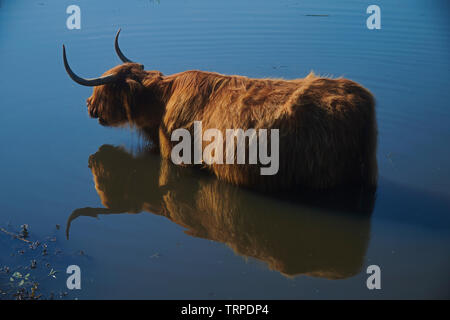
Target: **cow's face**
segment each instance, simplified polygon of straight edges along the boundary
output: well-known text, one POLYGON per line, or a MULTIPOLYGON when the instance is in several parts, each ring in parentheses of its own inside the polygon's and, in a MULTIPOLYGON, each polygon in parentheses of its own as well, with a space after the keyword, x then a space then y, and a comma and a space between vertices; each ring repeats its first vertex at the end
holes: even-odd
POLYGON ((118 66, 106 72, 103 76, 114 75, 117 77, 116 81, 107 84, 94 87, 93 94, 87 100, 87 104, 89 115, 93 118, 98 118, 100 124, 110 126, 117 126, 125 123, 132 122, 139 117, 145 104, 149 100, 146 96, 151 93, 146 92, 144 84, 149 81, 149 79, 161 77, 162 73, 155 71, 144 71, 142 65, 135 63, 128 63, 118 66))
POLYGON ((145 154, 136 157, 122 148, 109 145, 103 145, 97 152, 89 157, 89 165, 94 179, 95 187, 103 205, 107 208, 129 212, 140 212, 146 201, 156 208, 161 202, 158 183, 160 163, 160 158, 152 154, 145 154))
POLYGON ((145 71, 143 65, 133 62, 124 56, 119 47, 118 43, 119 29, 115 39, 115 51, 124 64, 115 67, 104 73, 101 77, 92 79, 86 79, 79 76, 73 72, 69 65, 67 60, 65 48, 63 44, 63 59, 65 68, 70 77, 76 82, 82 85, 94 87, 93 94, 87 100, 88 111, 90 116, 99 119, 100 124, 110 126, 117 126, 128 122, 136 125, 140 127, 154 127, 160 118, 161 114, 161 103, 157 84, 164 76, 158 71, 145 71), (160 108, 151 108, 154 105, 160 108))

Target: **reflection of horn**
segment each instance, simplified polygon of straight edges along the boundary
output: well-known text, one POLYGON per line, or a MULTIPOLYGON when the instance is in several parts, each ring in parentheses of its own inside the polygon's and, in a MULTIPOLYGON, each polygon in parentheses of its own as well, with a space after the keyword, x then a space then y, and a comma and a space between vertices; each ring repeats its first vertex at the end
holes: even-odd
POLYGON ((71 226, 72 221, 79 217, 80 216, 87 216, 97 218, 99 213, 100 214, 107 214, 120 213, 124 213, 124 211, 119 212, 117 211, 112 210, 103 208, 97 208, 85 207, 87 208, 82 208, 74 210, 69 217, 66 224, 66 238, 69 239, 70 226, 71 226))
POLYGON ((75 210, 69 219, 68 226, 74 218, 81 215, 94 216, 101 214, 147 211, 167 218, 186 229, 186 234, 224 243, 240 255, 262 260, 271 268, 287 276, 302 274, 335 279, 349 277, 358 273, 363 265, 369 239, 370 227, 370 215, 374 201, 374 192, 348 193, 345 201, 341 201, 344 195, 339 195, 339 201, 328 201, 329 208, 297 202, 298 196, 270 197, 221 182, 214 178, 197 171, 178 167, 154 155, 144 155, 134 156, 121 148, 103 145, 89 160, 97 191, 103 203, 108 209, 98 209, 88 208, 75 210), (349 212, 347 208, 363 208, 368 214, 361 213, 357 215, 345 214, 337 211, 349 212))

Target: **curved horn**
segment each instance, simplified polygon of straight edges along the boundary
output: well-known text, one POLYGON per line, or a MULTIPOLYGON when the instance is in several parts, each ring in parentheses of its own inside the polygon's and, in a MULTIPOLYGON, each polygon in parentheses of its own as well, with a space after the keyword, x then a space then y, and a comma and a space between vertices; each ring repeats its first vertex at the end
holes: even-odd
POLYGON ((85 79, 78 76, 72 71, 67 61, 65 46, 63 44, 63 56, 64 64, 66 71, 71 78, 73 80, 79 84, 81 85, 88 86, 97 86, 107 84, 113 82, 117 80, 117 75, 109 75, 97 78, 91 79, 85 79))
POLYGON ((69 236, 71 224, 74 220, 81 216, 87 216, 95 218, 98 218, 99 213, 100 214, 105 214, 124 213, 127 211, 119 210, 115 210, 104 208, 98 208, 87 207, 83 208, 80 208, 73 211, 69 217, 66 223, 66 238, 69 239, 69 236))
POLYGON ((127 63, 133 63, 133 61, 132 61, 125 57, 125 56, 122 52, 119 47, 118 40, 119 35, 121 31, 120 27, 116 35, 115 40, 115 50, 117 54, 122 61, 122 62, 127 63))

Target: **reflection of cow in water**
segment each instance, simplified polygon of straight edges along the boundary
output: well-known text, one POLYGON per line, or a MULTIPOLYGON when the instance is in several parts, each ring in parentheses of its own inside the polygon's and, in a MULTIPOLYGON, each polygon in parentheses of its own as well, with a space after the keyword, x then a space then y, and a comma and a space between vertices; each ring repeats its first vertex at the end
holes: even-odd
POLYGON ((145 211, 164 216, 187 229, 186 234, 225 243, 240 255, 257 258, 267 263, 270 268, 289 276, 304 274, 335 279, 348 277, 357 274, 362 266, 368 242, 370 227, 370 212, 373 206, 373 195, 352 194, 348 203, 342 203, 342 194, 338 198, 340 202, 336 206, 367 212, 359 215, 334 214, 328 210, 284 200, 268 197, 221 182, 197 171, 184 169, 173 165, 157 156, 148 154, 135 157, 121 148, 105 145, 89 158, 89 166, 94 177, 96 189, 105 208, 84 208, 75 210, 68 219, 67 234, 74 219, 80 216, 96 216, 100 214, 136 213, 145 211))

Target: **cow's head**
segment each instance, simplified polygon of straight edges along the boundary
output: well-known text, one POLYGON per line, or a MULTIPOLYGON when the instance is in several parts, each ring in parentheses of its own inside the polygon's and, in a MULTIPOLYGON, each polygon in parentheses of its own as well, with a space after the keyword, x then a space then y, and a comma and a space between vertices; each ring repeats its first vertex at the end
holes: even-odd
POLYGON ((131 213, 136 213, 142 211, 145 207, 144 203, 148 202, 152 208, 157 208, 161 201, 158 182, 160 167, 160 159, 157 155, 143 153, 141 156, 135 156, 128 152, 123 147, 116 147, 109 145, 103 145, 97 152, 89 157, 89 168, 91 169, 95 184, 95 188, 100 198, 103 205, 107 208, 118 211, 122 210, 131 213))
MULTIPOLYGON (((115 46, 116 52, 123 63, 107 71, 100 78, 88 79, 82 78, 75 74, 70 67, 67 61, 65 47, 63 44, 63 56, 65 68, 70 77, 76 82, 82 85, 94 87, 93 94, 87 100, 87 104, 89 115, 93 118, 98 118, 100 124, 108 126, 118 126, 127 123, 139 123, 143 117, 148 118, 148 115, 143 112, 152 111, 142 107, 145 105, 155 105, 155 110, 153 118, 157 118, 160 113, 158 91, 155 86, 163 77, 162 73, 158 71, 145 71, 143 65, 138 63, 133 62, 124 56, 119 47, 118 43, 119 29, 115 39, 115 46)), ((145 119, 144 122, 149 123, 149 119, 145 119)))

